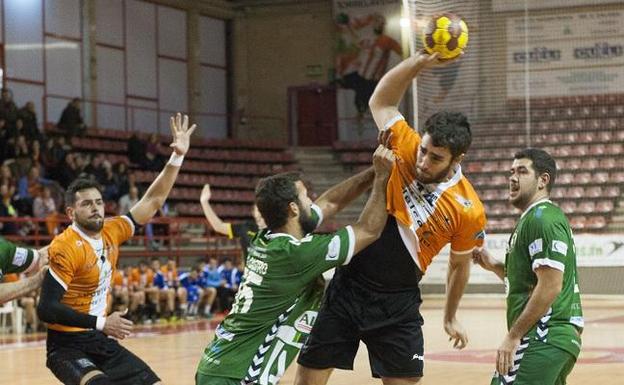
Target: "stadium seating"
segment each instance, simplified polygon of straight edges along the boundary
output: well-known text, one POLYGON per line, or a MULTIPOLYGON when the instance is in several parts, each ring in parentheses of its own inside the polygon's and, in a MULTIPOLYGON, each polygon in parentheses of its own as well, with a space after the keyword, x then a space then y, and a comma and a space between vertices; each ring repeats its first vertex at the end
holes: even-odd
MULTIPOLYGON (((526 114, 523 100, 510 100, 506 114, 494 120, 472 123, 473 137, 472 146, 463 164, 464 173, 473 184, 484 202, 489 220, 488 228, 489 232, 507 232, 511 231, 518 213, 507 201, 508 173, 513 154, 520 149, 531 146, 540 147, 550 152, 556 159, 559 171, 551 197, 567 213, 574 230, 591 231, 603 230, 608 224, 624 185, 624 94, 531 99, 531 113, 530 135, 527 135, 526 114)), ((370 162, 370 157, 376 143, 371 141, 359 142, 335 142, 333 147, 337 157, 347 168, 360 169, 370 162)))
MULTIPOLYGON (((258 178, 279 172, 296 169, 294 157, 284 144, 274 141, 226 139, 207 139, 197 138, 190 149, 169 200, 178 215, 185 216, 203 216, 198 200, 203 185, 207 183, 211 184, 213 206, 218 215, 226 220, 238 220, 249 217, 254 198, 253 191, 258 178)), ((120 130, 95 128, 88 130, 84 137, 75 137, 71 139, 71 144, 75 151, 90 153, 103 153, 111 163, 123 162, 129 164, 130 171, 135 174, 137 183, 146 186, 156 178, 158 171, 146 171, 139 166, 129 162, 127 155, 127 142, 132 133, 120 130)), ((106 209, 108 213, 114 213, 116 209, 116 202, 107 202, 106 209)), ((165 147, 170 141, 170 136, 160 135, 159 140, 165 147)), ((149 134, 145 133, 138 133, 139 139, 146 140, 149 134)), ((59 133, 54 127, 47 127, 48 132, 59 133)))

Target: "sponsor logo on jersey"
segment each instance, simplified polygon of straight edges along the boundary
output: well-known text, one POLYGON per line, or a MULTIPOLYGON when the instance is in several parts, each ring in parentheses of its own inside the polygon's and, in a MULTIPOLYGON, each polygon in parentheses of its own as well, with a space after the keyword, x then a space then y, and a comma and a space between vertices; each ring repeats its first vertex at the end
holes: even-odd
POLYGON ((532 257, 539 253, 543 251, 543 247, 542 244, 543 242, 541 238, 535 240, 529 245, 528 250, 531 257, 532 257))
POLYGON ((415 353, 412 358, 412 360, 419 359, 417 360, 424 361, 424 355, 420 355, 417 353, 415 353))
POLYGON ((28 250, 24 248, 18 247, 17 246, 13 259, 12 264, 15 266, 23 266, 27 259, 28 254, 28 250))
POLYGON ((76 242, 76 246, 78 247, 82 247, 83 243, 81 240, 77 240, 76 242))
POLYGON ((315 322, 317 317, 318 313, 317 311, 305 311, 301 316, 297 318, 294 324, 296 330, 303 333, 308 334, 310 333, 315 322))
POLYGON ((340 244, 341 246, 340 237, 337 235, 332 238, 332 239, 328 245, 328 249, 325 260, 329 261, 333 261, 338 260, 338 259, 340 252, 340 244))
POLYGON ((565 256, 567 255, 568 246, 565 242, 557 240, 553 240, 552 245, 552 251, 556 252, 565 256))
POLYGON ((250 270, 256 273, 261 275, 265 275, 267 273, 268 269, 268 265, 266 262, 253 258, 249 254, 246 267, 250 270))
POLYGON ((464 209, 464 211, 467 211, 473 207, 473 202, 470 200, 457 194, 455 196, 456 201, 462 205, 464 209))
POLYGON ((232 341, 235 336, 235 334, 224 329, 224 327, 220 324, 217 328, 215 332, 217 338, 221 338, 226 340, 228 341, 232 341))

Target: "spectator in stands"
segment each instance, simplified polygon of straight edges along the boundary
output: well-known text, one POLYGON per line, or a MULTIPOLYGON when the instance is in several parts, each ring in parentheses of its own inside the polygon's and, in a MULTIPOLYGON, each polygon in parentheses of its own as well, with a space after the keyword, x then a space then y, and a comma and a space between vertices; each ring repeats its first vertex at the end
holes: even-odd
POLYGON ((55 157, 54 150, 54 146, 55 142, 54 138, 48 138, 45 142, 43 150, 41 156, 41 162, 44 167, 47 171, 49 175, 54 176, 56 175, 56 168, 60 163, 63 159, 62 158, 58 159, 55 157))
MULTIPOLYGON (((9 149, 9 153, 15 161, 16 173, 19 175, 23 175, 27 173, 31 166, 30 150, 25 137, 21 135, 15 138, 14 146, 11 146, 12 150, 12 155, 9 149)), ((9 141, 10 145, 12 142, 10 139, 9 141)))
POLYGON ((209 184, 205 184, 200 195, 200 201, 204 214, 210 225, 216 232, 225 235, 230 239, 235 237, 240 239, 240 246, 245 260, 247 253, 247 248, 251 240, 257 231, 266 227, 266 225, 256 206, 253 206, 252 211, 253 221, 247 221, 237 224, 233 224, 229 222, 225 222, 219 218, 210 205, 211 191, 209 184))
POLYGON ((0 117, 0 160, 2 161, 10 158, 7 153, 10 150, 9 145, 10 133, 7 126, 5 118, 0 117))
POLYGON ((71 100, 63 111, 60 119, 57 125, 59 129, 65 132, 71 136, 83 136, 86 130, 86 126, 84 123, 81 112, 81 102, 79 98, 75 98, 71 100))
POLYGON ((234 269, 231 259, 225 259, 223 265, 219 267, 220 278, 221 280, 220 285, 217 289, 217 293, 221 307, 223 311, 230 311, 233 301, 235 292, 237 269, 234 269))
POLYGON ((65 155, 63 160, 58 168, 56 169, 55 176, 56 179, 63 188, 67 188, 72 181, 78 177, 78 167, 76 161, 76 154, 70 153, 68 151, 65 155))
POLYGON ((120 268, 115 270, 112 281, 112 311, 124 311, 128 309, 130 300, 128 282, 128 277, 125 273, 125 268, 120 268))
MULTIPOLYGON (((138 269, 133 270, 133 281, 139 283, 136 285, 137 290, 144 291, 145 301, 144 313, 138 315, 139 319, 143 319, 144 316, 150 322, 155 320, 159 304, 159 289, 153 285, 154 279, 154 272, 145 261, 140 261, 138 269)), ((141 311, 140 306, 137 311, 141 311)))
POLYGON ((160 315, 166 318, 173 319, 175 307, 175 297, 176 293, 174 288, 168 286, 165 275, 162 271, 160 261, 157 257, 152 258, 151 266, 154 273, 153 285, 158 289, 158 307, 163 303, 165 304, 165 311, 160 311, 160 315))
POLYGON ((118 214, 123 215, 129 212, 129 209, 137 203, 139 199, 139 194, 137 186, 133 186, 128 193, 120 198, 118 204, 118 214))
POLYGON ((161 268, 162 271, 167 281, 167 286, 174 289, 176 294, 176 298, 180 307, 179 308, 181 315, 184 316, 186 312, 187 308, 186 304, 187 302, 187 292, 184 286, 180 285, 178 272, 177 269, 177 264, 175 258, 170 256, 166 265, 161 268))
POLYGON ((163 152, 161 148, 162 147, 157 134, 152 133, 149 137, 145 150, 146 163, 144 165, 145 168, 152 171, 156 171, 160 170, 163 166, 165 160, 163 156, 163 152))
POLYGON ((66 154, 72 151, 72 147, 71 144, 68 144, 64 136, 58 136, 55 141, 55 143, 52 151, 54 159, 59 163, 64 159, 66 154))
MULTIPOLYGON (((12 199, 14 188, 3 182, 0 186, 0 217, 17 217, 17 210, 13 206, 12 199)), ((17 234, 18 227, 14 222, 9 221, 5 222, 0 222, 0 234, 7 235, 13 235, 17 234)))
POLYGON ((105 155, 98 153, 92 156, 90 155, 83 155, 84 164, 84 168, 83 172, 87 174, 89 179, 93 179, 97 181, 102 185, 106 174, 106 171, 104 165, 105 155))
POLYGON ((125 274, 127 278, 128 290, 130 294, 128 314, 134 323, 142 322, 144 314, 146 298, 146 294, 144 288, 141 284, 140 279, 140 273, 138 268, 134 268, 129 265, 125 269, 125 274))
POLYGON ((52 183, 50 180, 40 177, 39 171, 39 167, 31 167, 27 175, 24 176, 19 179, 17 189, 17 194, 19 202, 15 203, 19 213, 31 215, 32 213, 32 206, 34 198, 39 194, 43 187, 52 183))
POLYGON ((0 95, 0 117, 6 120, 8 128, 14 128, 15 124, 18 117, 18 110, 16 105, 13 100, 12 93, 8 88, 2 88, 0 95))
MULTIPOLYGON (((214 289, 215 294, 221 285, 221 274, 220 272, 217 258, 213 257, 210 257, 208 265, 204 267, 202 272, 204 283, 206 288, 210 288, 214 289)), ((209 308, 208 313, 209 313, 213 310, 209 308)))
POLYGON ((200 276, 198 267, 194 266, 189 272, 181 273, 179 276, 180 285, 187 291, 187 308, 186 312, 188 316, 193 317, 198 315, 199 306, 203 301, 205 294, 200 276))
POLYGON ((128 193, 130 188, 130 183, 128 179, 129 175, 126 163, 122 162, 119 162, 114 165, 113 170, 117 177, 118 185, 118 193, 120 197, 128 193))
POLYGON ((48 235, 54 235, 58 234, 58 225, 62 215, 58 211, 56 202, 52 197, 50 187, 48 186, 43 186, 40 194, 33 200, 33 217, 45 219, 46 230, 48 235))
POLYGON ((8 163, 4 163, 0 168, 0 184, 6 184, 10 190, 10 195, 13 196, 17 182, 11 169, 8 163))
POLYGON ((146 156, 145 158, 146 148, 146 143, 140 139, 136 131, 134 131, 128 140, 127 147, 128 154, 128 158, 131 163, 143 166, 146 162, 146 156))
POLYGON ((102 167, 104 171, 104 174, 101 180, 99 181, 103 188, 103 197, 105 201, 116 201, 119 197, 119 184, 117 176, 113 171, 111 164, 106 160, 102 163, 102 167))
POLYGON ((19 118, 23 121, 24 131, 26 136, 29 141, 37 140, 41 140, 42 136, 38 126, 37 117, 34 103, 32 101, 28 101, 18 112, 19 118))

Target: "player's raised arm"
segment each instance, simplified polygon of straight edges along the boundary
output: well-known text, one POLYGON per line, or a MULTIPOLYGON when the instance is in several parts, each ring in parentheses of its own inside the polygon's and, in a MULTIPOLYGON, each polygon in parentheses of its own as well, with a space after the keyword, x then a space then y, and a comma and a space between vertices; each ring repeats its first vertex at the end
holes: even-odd
POLYGON ((131 215, 137 223, 142 225, 148 222, 162 206, 168 196, 178 174, 184 157, 188 151, 190 144, 190 137, 197 127, 194 124, 189 128, 188 116, 178 113, 175 117, 171 117, 170 124, 173 140, 170 146, 174 151, 169 160, 164 168, 147 190, 139 202, 136 203, 130 210, 131 215))
POLYGON ((224 235, 231 236, 231 223, 225 222, 217 215, 213 209, 210 204, 211 190, 209 184, 205 184, 202 190, 200 197, 200 203, 205 216, 210 225, 216 232, 224 235))
POLYGON ((386 123, 397 116, 399 113, 398 106, 402 98, 412 81, 422 69, 426 68, 434 64, 438 63, 438 53, 430 55, 421 52, 404 60, 385 74, 380 80, 375 89, 369 101, 369 105, 372 115, 379 130, 384 130, 386 123))
POLYGON ((375 174, 373 167, 367 169, 349 178, 330 188, 321 195, 314 203, 320 207, 323 213, 323 219, 325 220, 331 217, 344 208, 365 191, 370 188, 375 174))
POLYGON ((355 237, 355 244, 353 254, 356 254, 374 241, 380 236, 387 221, 386 200, 386 190, 387 182, 395 160, 394 153, 382 145, 379 145, 373 156, 373 166, 375 173, 371 194, 357 222, 352 227, 355 237))

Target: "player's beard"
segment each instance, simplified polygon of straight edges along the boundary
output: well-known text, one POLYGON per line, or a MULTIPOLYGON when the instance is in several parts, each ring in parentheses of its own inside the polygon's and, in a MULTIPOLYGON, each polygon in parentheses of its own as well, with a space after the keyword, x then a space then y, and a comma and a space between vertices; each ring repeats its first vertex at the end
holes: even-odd
POLYGON ((298 220, 304 234, 308 234, 312 232, 316 229, 316 223, 314 219, 311 215, 306 212, 300 203, 298 203, 300 213, 299 216, 298 220))
POLYGON ((423 173, 416 170, 416 178, 420 183, 425 184, 440 183, 444 182, 451 170, 453 166, 453 162, 449 162, 449 165, 443 170, 433 176, 429 175, 423 175, 423 173))
POLYGON ((96 218, 91 218, 81 219, 77 217, 76 217, 75 221, 78 226, 82 228, 91 232, 98 232, 102 230, 103 226, 103 219, 102 217, 96 218))

